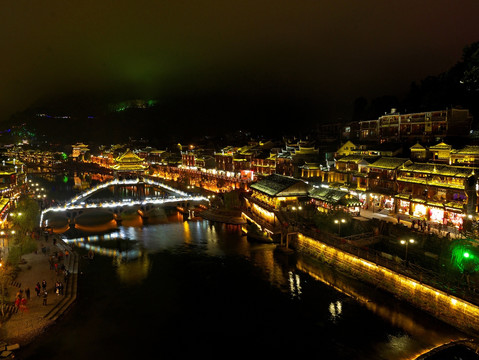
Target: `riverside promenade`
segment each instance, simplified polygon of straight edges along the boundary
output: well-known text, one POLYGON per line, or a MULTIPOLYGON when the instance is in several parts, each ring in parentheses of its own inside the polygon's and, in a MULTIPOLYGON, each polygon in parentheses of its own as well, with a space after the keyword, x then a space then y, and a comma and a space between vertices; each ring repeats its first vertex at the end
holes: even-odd
POLYGON ((0 326, 0 358, 7 356, 9 351, 27 344, 53 324, 75 302, 77 295, 78 255, 56 235, 50 235, 47 241, 43 236, 38 241, 37 251, 22 256, 22 261, 18 275, 14 281, 5 285, 9 296, 4 308, 6 320, 0 326), (26 303, 26 310, 18 309, 12 302, 18 292, 22 289, 22 296, 27 299, 26 290, 30 289, 30 298, 26 303), (52 267, 49 259, 56 254, 64 253, 68 250, 68 256, 63 256, 62 260, 54 257, 59 266, 63 264, 68 271, 67 279, 65 279, 65 273, 52 267), (41 290, 39 297, 36 293, 35 287, 38 282, 40 286, 45 279, 47 293, 46 306, 41 290), (57 281, 64 284, 63 295, 55 293, 55 285, 57 281))

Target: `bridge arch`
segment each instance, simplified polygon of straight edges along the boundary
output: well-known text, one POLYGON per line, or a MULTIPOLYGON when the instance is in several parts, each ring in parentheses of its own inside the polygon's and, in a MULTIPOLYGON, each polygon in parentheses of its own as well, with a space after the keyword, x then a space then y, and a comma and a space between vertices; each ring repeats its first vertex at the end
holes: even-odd
POLYGON ((44 226, 44 219, 50 212, 62 213, 66 215, 70 222, 74 222, 75 217, 91 209, 105 209, 112 213, 121 217, 121 213, 133 206, 145 212, 154 207, 166 205, 172 205, 187 204, 193 202, 204 202, 208 204, 210 200, 202 196, 195 196, 179 190, 165 184, 149 179, 116 179, 100 184, 93 188, 83 192, 74 197, 63 206, 50 207, 42 211, 40 219, 40 227, 44 226), (111 199, 103 201, 92 201, 86 202, 85 200, 94 193, 112 185, 137 185, 140 184, 147 184, 165 189, 173 195, 166 197, 146 197, 142 199, 124 199, 117 201, 111 199))

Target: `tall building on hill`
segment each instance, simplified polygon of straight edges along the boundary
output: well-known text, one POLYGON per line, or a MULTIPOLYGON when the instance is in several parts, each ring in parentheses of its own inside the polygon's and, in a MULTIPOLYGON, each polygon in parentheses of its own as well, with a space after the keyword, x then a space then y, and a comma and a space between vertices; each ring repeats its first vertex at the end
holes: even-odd
POLYGON ((381 142, 395 142, 407 141, 412 142, 417 141, 424 142, 435 141, 443 138, 447 136, 467 136, 471 128, 473 118, 468 109, 464 109, 453 108, 444 110, 426 112, 402 114, 393 109, 390 113, 382 116, 375 120, 360 121, 360 139, 381 142))

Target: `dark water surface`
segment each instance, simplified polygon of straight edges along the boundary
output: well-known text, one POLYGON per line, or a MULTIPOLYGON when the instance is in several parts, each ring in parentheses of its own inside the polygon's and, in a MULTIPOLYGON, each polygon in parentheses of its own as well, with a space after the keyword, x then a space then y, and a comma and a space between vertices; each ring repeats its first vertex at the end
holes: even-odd
POLYGON ((159 221, 144 226, 139 219, 132 219, 106 239, 94 236, 71 244, 83 256, 91 249, 96 252, 93 260, 81 257, 78 300, 70 312, 33 343, 17 353, 18 359, 126 359, 141 358, 184 359, 188 357, 221 358, 284 358, 303 357, 325 359, 411 359, 433 347, 465 336, 454 329, 376 289, 347 278, 325 265, 299 255, 287 256, 275 253, 273 245, 249 243, 237 227, 197 220, 185 221, 175 214, 163 215, 159 221))
POLYGON ((119 227, 118 237, 130 239, 126 242, 116 239, 102 240, 92 237, 76 250, 85 255, 89 247, 99 251, 92 261, 82 257, 78 301, 68 315, 35 342, 18 353, 18 358, 55 359, 124 359, 140 357, 143 353, 168 359, 202 356, 217 358, 244 356, 305 356, 312 353, 318 358, 341 359, 407 359, 436 345, 462 337, 458 332, 416 310, 397 302, 394 298, 334 273, 330 268, 306 259, 275 254, 273 246, 248 242, 237 227, 192 220, 183 222, 178 217, 170 216, 170 222, 139 227, 119 227), (132 259, 120 261, 117 257, 104 255, 108 249, 128 251, 132 259), (332 279, 344 288, 334 288, 325 284, 332 279), (314 273, 303 270, 313 267, 314 273), (303 271, 297 269, 300 264, 303 271))

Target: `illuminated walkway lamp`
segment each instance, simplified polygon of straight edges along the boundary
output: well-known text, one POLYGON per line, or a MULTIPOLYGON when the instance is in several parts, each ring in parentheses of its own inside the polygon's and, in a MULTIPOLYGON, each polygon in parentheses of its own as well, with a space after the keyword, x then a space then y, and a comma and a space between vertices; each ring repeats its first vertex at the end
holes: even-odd
POLYGON ((405 245, 405 257, 406 265, 408 262, 407 258, 408 254, 408 248, 409 244, 411 244, 415 243, 415 240, 411 238, 412 239, 406 240, 402 240, 400 241, 401 245, 405 245))
POLYGON ((338 225, 338 234, 340 238, 341 234, 341 232, 340 234, 341 228, 341 223, 346 223, 346 220, 344 219, 336 219, 335 218, 334 223, 338 225))

